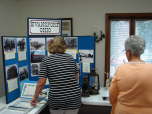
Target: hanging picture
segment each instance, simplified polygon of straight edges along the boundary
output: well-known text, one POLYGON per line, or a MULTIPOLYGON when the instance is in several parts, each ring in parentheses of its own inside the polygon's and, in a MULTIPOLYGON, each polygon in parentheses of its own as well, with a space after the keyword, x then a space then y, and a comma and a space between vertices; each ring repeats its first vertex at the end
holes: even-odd
POLYGON ((3 47, 5 56, 5 60, 11 59, 15 59, 16 49, 16 39, 12 37, 3 37, 3 47))
POLYGON ((19 61, 26 60, 26 54, 27 50, 26 43, 26 38, 17 38, 17 45, 18 55, 18 59, 19 61))
POLYGON ((72 36, 73 34, 73 28, 72 30, 73 27, 72 18, 62 18, 62 36, 72 36))

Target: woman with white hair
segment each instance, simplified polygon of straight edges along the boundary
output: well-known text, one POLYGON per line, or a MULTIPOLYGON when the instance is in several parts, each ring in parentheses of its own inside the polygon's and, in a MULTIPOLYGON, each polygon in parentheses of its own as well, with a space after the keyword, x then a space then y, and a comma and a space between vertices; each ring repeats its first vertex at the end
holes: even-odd
POLYGON ((128 61, 128 63, 121 65, 118 68, 113 79, 112 80, 111 85, 109 89, 110 101, 112 105, 112 114, 152 114, 152 64, 146 63, 140 58, 141 54, 143 54, 145 47, 145 41, 141 38, 138 36, 132 36, 126 40, 125 43, 125 48, 126 54, 128 61))

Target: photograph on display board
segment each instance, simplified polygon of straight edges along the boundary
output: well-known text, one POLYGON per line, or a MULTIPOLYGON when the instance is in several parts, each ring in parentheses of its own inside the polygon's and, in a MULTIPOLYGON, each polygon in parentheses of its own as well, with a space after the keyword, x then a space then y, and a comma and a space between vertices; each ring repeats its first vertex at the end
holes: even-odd
POLYGON ((29 52, 31 53, 31 63, 38 63, 42 62, 42 60, 46 55, 45 56, 45 51, 37 50, 38 51, 33 51, 29 52))
POLYGON ((80 58, 81 61, 83 62, 90 63, 94 63, 94 51, 92 50, 79 50, 80 58))
POLYGON ((18 55, 18 59, 19 61, 26 60, 26 49, 27 51, 26 42, 26 38, 18 38, 17 41, 17 45, 18 55))
POLYGON ((78 37, 64 37, 65 43, 66 41, 67 49, 77 49, 77 41, 78 37))
POLYGON ((20 81, 24 80, 28 78, 28 67, 26 66, 22 66, 24 67, 19 67, 19 77, 20 81))
POLYGON ((5 56, 5 60, 12 59, 16 58, 15 57, 16 49, 16 39, 11 37, 3 37, 3 47, 5 56))
POLYGON ((30 50, 45 50, 45 38, 30 38, 30 50))
POLYGON ((39 75, 40 65, 39 63, 32 63, 31 66, 31 75, 34 76, 38 76, 39 75))
POLYGON ((7 80, 11 80, 11 79, 19 77, 18 76, 18 72, 17 65, 15 64, 11 65, 10 65, 6 67, 7 80))
POLYGON ((50 53, 48 51, 48 46, 49 42, 53 41, 54 37, 48 37, 47 40, 47 54, 49 57, 50 53))
POLYGON ((77 49, 77 39, 79 38, 75 37, 64 37, 65 43, 66 41, 67 48, 65 53, 72 55, 74 59, 76 59, 77 49))
POLYGON ((26 38, 17 38, 17 46, 18 52, 26 52, 26 38))
POLYGON ((8 88, 8 92, 10 92, 18 88, 18 77, 17 79, 18 75, 18 72, 17 65, 15 64, 7 66, 6 67, 6 76, 8 88))

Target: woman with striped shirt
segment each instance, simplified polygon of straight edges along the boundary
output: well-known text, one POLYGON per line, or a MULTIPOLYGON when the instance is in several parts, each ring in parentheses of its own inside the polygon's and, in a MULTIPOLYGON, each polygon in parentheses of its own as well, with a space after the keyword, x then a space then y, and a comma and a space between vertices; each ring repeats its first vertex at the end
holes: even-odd
POLYGON ((46 82, 47 77, 48 78, 50 86, 49 90, 48 101, 48 106, 49 104, 51 114, 77 114, 81 104, 81 100, 80 89, 78 82, 78 70, 75 62, 72 56, 68 54, 64 53, 66 48, 66 45, 64 39, 60 37, 57 37, 53 39, 53 40, 49 42, 48 47, 48 51, 52 54, 49 56, 44 58, 40 66, 40 74, 39 72, 40 78, 37 85, 35 93, 31 102, 32 105, 36 105, 37 101, 37 99, 43 88, 46 82))

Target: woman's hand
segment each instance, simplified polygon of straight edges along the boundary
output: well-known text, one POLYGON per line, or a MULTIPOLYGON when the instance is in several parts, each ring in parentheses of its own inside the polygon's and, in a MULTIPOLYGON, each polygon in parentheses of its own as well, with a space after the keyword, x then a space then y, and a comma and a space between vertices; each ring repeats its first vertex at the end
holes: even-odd
POLYGON ((36 106, 38 102, 37 99, 38 98, 33 97, 31 101, 31 105, 34 106, 36 106))

